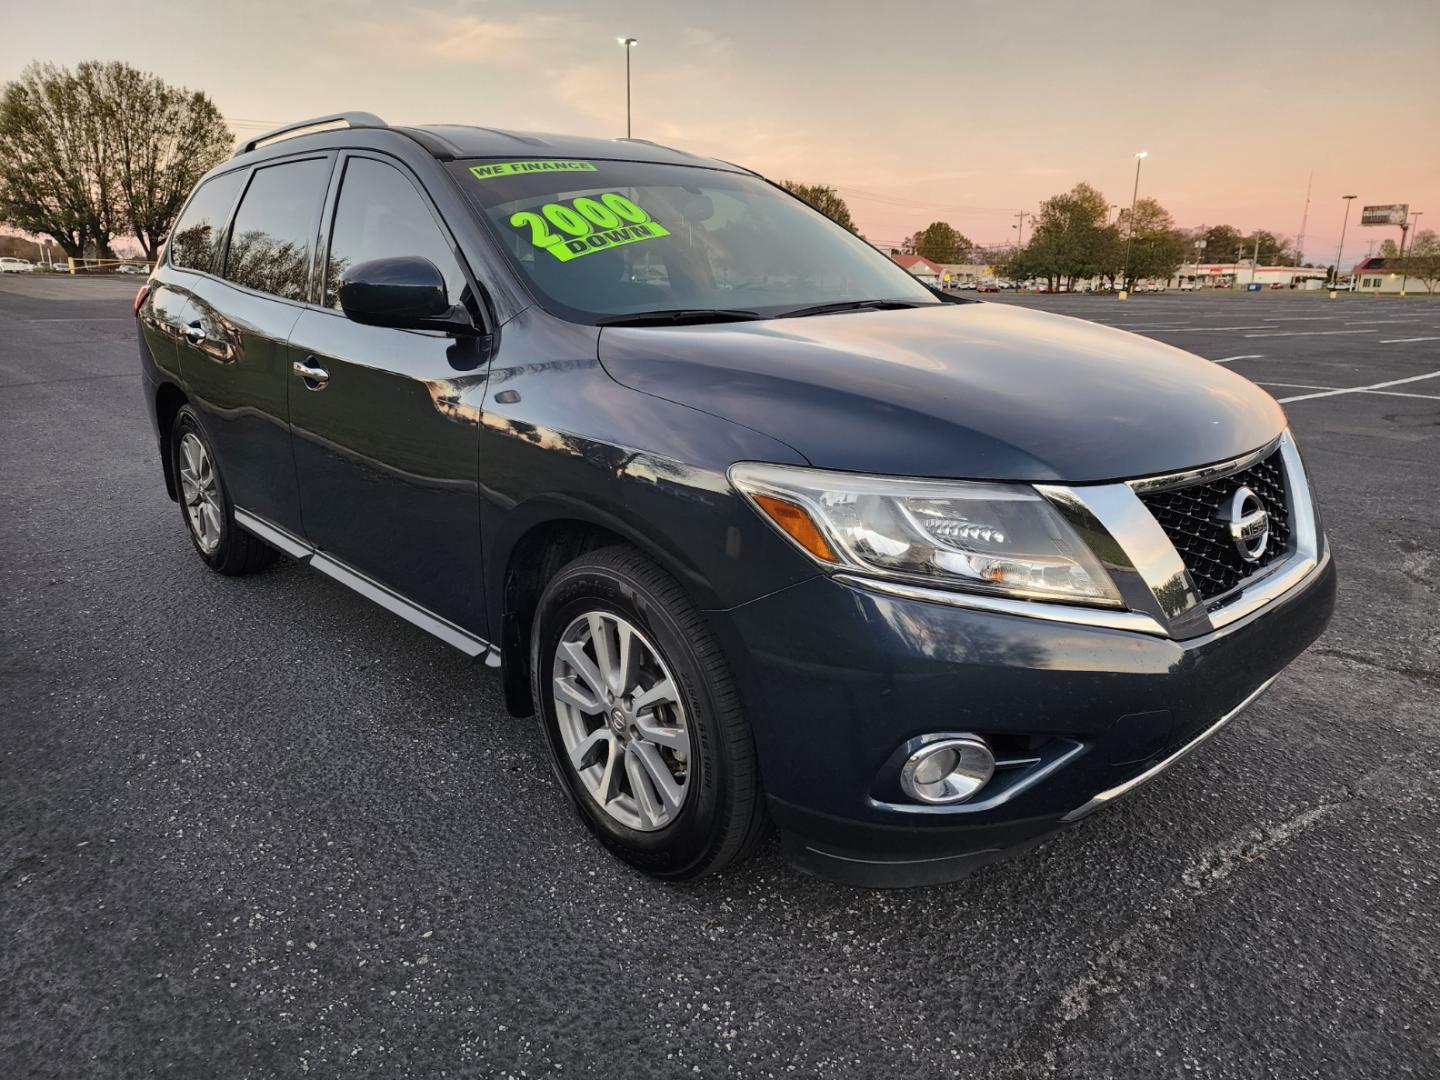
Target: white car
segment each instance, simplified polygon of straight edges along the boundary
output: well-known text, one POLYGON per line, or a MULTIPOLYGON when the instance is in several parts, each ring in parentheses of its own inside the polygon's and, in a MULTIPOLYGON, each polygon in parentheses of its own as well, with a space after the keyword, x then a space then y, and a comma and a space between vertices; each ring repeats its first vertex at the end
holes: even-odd
POLYGON ((28 273, 33 272, 34 266, 29 260, 11 257, 0 257, 0 272, 7 273, 28 273))

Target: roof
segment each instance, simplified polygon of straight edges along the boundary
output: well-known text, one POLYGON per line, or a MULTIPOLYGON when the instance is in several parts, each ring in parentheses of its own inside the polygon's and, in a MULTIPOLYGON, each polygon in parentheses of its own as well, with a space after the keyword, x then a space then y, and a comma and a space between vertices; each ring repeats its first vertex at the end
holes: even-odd
POLYGON ((904 269, 913 273, 918 269, 939 274, 942 268, 937 264, 922 256, 916 255, 891 255, 892 260, 904 269))
POLYGON ((334 145, 338 124, 349 130, 350 136, 341 139, 347 143, 364 132, 387 132, 405 136, 441 160, 461 158, 617 160, 698 166, 746 172, 739 166, 640 139, 614 139, 530 132, 461 125, 392 126, 371 113, 349 112, 302 120, 247 139, 237 147, 235 157, 264 151, 291 143, 299 138, 329 146, 334 145))
POLYGON ((624 160, 708 166, 734 170, 736 166, 642 139, 616 139, 508 130, 465 125, 427 125, 416 127, 402 127, 395 130, 430 136, 432 140, 444 144, 452 157, 535 158, 624 160))
POLYGON ((1379 271, 1393 268, 1391 264, 1400 262, 1398 260, 1381 257, 1368 257, 1357 264, 1352 268, 1352 273, 1366 271, 1379 271))

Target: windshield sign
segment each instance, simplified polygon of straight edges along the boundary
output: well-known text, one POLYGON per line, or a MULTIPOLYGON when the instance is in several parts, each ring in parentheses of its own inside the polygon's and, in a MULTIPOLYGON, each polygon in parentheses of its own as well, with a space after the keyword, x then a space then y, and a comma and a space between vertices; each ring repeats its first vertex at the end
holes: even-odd
POLYGON ((467 195, 484 213, 503 248, 548 309, 574 321, 614 323, 617 316, 683 312, 688 321, 705 321, 706 311, 763 319, 810 308, 842 310, 889 301, 895 306, 940 302, 925 287, 864 241, 785 192, 753 176, 718 169, 646 163, 539 159, 514 162, 468 162, 454 166, 467 195))

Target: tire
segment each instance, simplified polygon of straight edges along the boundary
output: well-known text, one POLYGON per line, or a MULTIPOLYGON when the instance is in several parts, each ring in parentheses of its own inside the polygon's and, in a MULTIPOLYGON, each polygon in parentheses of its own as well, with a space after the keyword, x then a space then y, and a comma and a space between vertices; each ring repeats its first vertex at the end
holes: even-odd
POLYGON ((752 735, 718 646, 700 614, 672 577, 631 547, 619 546, 594 551, 568 564, 551 579, 540 598, 531 636, 532 698, 547 735, 557 776, 592 832, 616 856, 653 877, 686 882, 713 873, 749 855, 763 835, 766 819, 752 735), (633 690, 612 696, 598 712, 581 709, 607 700, 592 688, 605 670, 620 671, 622 622, 630 626, 633 690), (665 799, 666 784, 656 762, 664 766, 683 796, 673 808, 665 799), (617 661, 608 667, 598 662, 601 635, 617 661), (561 701, 557 673, 569 688, 561 701), (626 716, 631 720, 628 736, 619 730, 626 716), (575 750, 593 742, 590 750, 576 758, 575 750), (647 697, 660 703, 632 708, 647 697), (591 659, 590 680, 581 671, 591 659), (577 645, 586 657, 576 662, 577 645))
POLYGON ((181 516, 195 550, 212 570, 228 576, 244 575, 262 570, 273 562, 277 553, 273 548, 236 525, 232 505, 214 452, 192 407, 184 404, 178 411, 171 427, 169 449, 181 516), (193 456, 196 443, 204 457, 198 459, 193 456), (199 466, 199 483, 195 481, 197 462, 199 466))

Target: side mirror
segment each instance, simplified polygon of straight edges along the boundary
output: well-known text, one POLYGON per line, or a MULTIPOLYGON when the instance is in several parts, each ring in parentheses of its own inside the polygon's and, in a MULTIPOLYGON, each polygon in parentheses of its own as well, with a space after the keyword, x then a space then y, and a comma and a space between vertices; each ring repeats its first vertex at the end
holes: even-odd
POLYGON ((443 275, 433 263, 422 257, 391 257, 357 263, 342 272, 338 291, 341 307, 347 317, 360 324, 402 329, 438 330, 454 334, 475 334, 479 332, 464 306, 450 304, 443 275))

